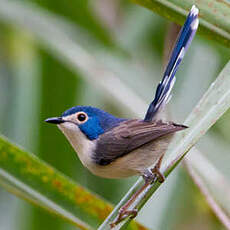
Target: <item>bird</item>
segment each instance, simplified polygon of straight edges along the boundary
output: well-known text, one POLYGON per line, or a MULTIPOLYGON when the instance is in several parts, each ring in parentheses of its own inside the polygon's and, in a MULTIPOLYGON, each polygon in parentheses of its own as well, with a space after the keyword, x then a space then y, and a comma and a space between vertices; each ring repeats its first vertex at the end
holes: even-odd
POLYGON ((179 34, 162 79, 156 89, 154 100, 150 104, 145 115, 144 119, 136 119, 120 118, 113 115, 98 108, 90 106, 76 106, 67 110, 60 116, 46 119, 45 121, 49 123, 56 124, 66 137, 76 152, 83 165, 91 171, 95 175, 106 178, 124 178, 136 175, 141 175, 148 184, 157 176, 159 180, 164 181, 164 177, 160 171, 160 165, 163 157, 174 134, 187 128, 187 126, 170 121, 164 121, 160 119, 161 112, 165 107, 171 98, 171 92, 176 79, 175 74, 197 30, 199 22, 198 17, 199 12, 197 7, 193 5, 179 34), (149 168, 155 165, 155 167, 149 168))

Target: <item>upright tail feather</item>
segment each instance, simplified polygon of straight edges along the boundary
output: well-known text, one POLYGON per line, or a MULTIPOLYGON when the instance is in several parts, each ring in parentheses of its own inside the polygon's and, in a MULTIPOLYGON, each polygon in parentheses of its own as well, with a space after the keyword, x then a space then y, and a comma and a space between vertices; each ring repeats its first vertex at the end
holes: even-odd
POLYGON ((149 121, 153 120, 156 115, 164 106, 170 100, 171 96, 171 91, 176 80, 175 75, 178 68, 195 34, 199 24, 198 15, 199 11, 197 7, 193 5, 182 28, 181 29, 169 61, 164 74, 162 81, 158 84, 154 99, 150 104, 144 119, 145 121, 149 121))

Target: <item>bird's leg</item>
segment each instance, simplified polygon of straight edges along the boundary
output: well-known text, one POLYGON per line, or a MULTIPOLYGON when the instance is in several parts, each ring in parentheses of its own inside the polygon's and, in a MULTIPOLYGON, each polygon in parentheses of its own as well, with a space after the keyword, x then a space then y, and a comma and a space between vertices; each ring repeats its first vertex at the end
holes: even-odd
POLYGON ((142 176, 145 182, 145 184, 138 190, 133 194, 131 198, 127 201, 125 205, 120 208, 118 215, 115 221, 110 224, 111 228, 118 224, 120 222, 125 218, 128 216, 130 216, 130 218, 135 218, 137 215, 137 209, 128 210, 128 209, 138 196, 140 194, 144 191, 146 187, 155 181, 156 179, 157 178, 160 183, 164 182, 165 178, 163 174, 160 172, 160 168, 162 161, 164 155, 162 155, 157 162, 153 169, 148 170, 150 169, 145 170, 145 171, 142 176))
POLYGON ((160 183, 163 183, 165 179, 164 175, 161 173, 160 168, 162 161, 164 155, 162 155, 159 159, 154 167, 155 168, 150 169, 146 169, 142 176, 146 183, 147 183, 147 182, 151 184, 152 183, 156 180, 156 177, 160 183))
POLYGON ((153 169, 151 169, 151 172, 155 175, 157 176, 159 182, 162 183, 164 182, 165 178, 164 174, 162 172, 161 174, 160 168, 162 161, 162 160, 164 156, 165 155, 162 155, 157 162, 153 169))
POLYGON ((110 224, 111 229, 113 227, 123 220, 125 218, 128 216, 130 216, 130 218, 135 218, 137 214, 137 209, 128 210, 128 209, 138 196, 140 194, 141 194, 150 183, 151 182, 149 182, 145 180, 145 184, 138 190, 133 194, 131 198, 127 201, 125 205, 121 207, 118 213, 118 215, 115 221, 111 223, 110 224))

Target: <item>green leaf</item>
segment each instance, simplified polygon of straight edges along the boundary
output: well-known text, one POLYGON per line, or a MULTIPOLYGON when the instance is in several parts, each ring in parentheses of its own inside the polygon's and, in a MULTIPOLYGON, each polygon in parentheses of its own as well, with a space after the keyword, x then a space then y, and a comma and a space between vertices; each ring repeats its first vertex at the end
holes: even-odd
MULTIPOLYGON (((143 100, 138 97, 136 93, 126 86, 125 86, 121 80, 117 79, 116 75, 101 63, 98 62, 97 56, 93 56, 85 49, 81 46, 73 42, 69 33, 64 29, 64 25, 61 29, 56 20, 48 14, 37 14, 30 8, 22 8, 20 4, 6 1, 0 1, 0 17, 2 21, 27 28, 31 32, 35 35, 39 42, 50 52, 57 58, 68 66, 72 70, 77 72, 80 71, 90 84, 92 82, 99 88, 101 88, 110 95, 112 100, 117 102, 118 101, 123 108, 130 111, 134 114, 140 116, 147 106, 143 100), (26 18, 30 18, 32 20, 23 20, 26 18), (100 76, 100 81, 98 80, 98 76, 100 76), (43 22, 41 18, 45 20, 43 22), (119 89, 119 94, 117 90, 117 89, 119 89)), ((221 104, 220 101, 216 101, 217 98, 214 97, 212 103, 220 103, 219 108, 218 106, 212 111, 209 109, 215 107, 210 105, 206 106, 207 111, 201 111, 204 113, 199 117, 200 124, 197 119, 197 125, 204 125, 202 117, 208 110, 210 116, 207 116, 206 130, 211 124, 210 119, 219 116, 224 112, 222 109, 226 109, 226 105, 221 104), (219 113, 216 113, 220 107, 219 113)), ((142 183, 140 179, 136 184, 123 199, 116 208, 116 211, 124 203, 137 187, 142 183)), ((206 131, 202 130, 200 134, 198 129, 190 129, 194 132, 189 134, 191 139, 193 137, 193 144, 199 139, 196 139, 206 131)), ((176 157, 180 151, 184 153, 182 148, 174 152, 176 157)), ((191 147, 189 139, 185 148, 191 147)), ((229 88, 229 84, 225 77, 221 79, 226 82, 229 88)), ((227 90, 225 87, 220 90, 223 92, 227 90)), ((46 189, 40 194, 46 194, 46 189)), ((29 201, 36 202, 31 197, 29 201)), ((219 84, 223 87, 224 82, 221 84, 219 79, 219 84)), ((73 208, 71 203, 71 205, 66 208, 73 208)), ((92 216, 92 222, 96 221, 92 216)), ((222 101, 226 102, 227 97, 222 101)), ((190 117, 190 122, 194 119, 190 117)), ((112 215, 117 214, 114 211, 112 215)), ((215 119, 211 121, 215 123, 215 119)), ((183 143, 179 146, 183 147, 183 143)), ((108 223, 109 219, 105 222, 108 223)), ((80 36, 83 34, 77 34, 80 36)), ((228 96, 225 93, 224 96, 228 96)))
POLYGON ((200 14, 199 12, 200 26, 199 31, 203 34, 208 38, 218 41, 224 45, 230 47, 230 13, 229 15, 230 8, 230 4, 226 1, 216 1, 202 0, 196 1, 186 0, 180 1, 182 0, 132 0, 132 1, 145 7, 157 13, 170 20, 182 25, 187 14, 193 4, 195 4, 199 8, 200 14))
POLYGON ((33 155, 29 154, 25 151, 18 148, 2 137, 0 139, 0 183, 11 192, 54 213, 59 215, 83 229, 88 229, 91 227, 82 221, 88 220, 87 216, 90 220, 91 224, 98 224, 100 220, 106 217, 111 210, 111 205, 107 204, 102 200, 71 180, 43 162, 33 155))
MULTIPOLYGON (((0 136, 0 184, 10 192, 57 215, 75 225, 81 229, 89 229, 94 228, 100 224, 112 210, 112 205, 106 202, 101 198, 79 185, 33 155, 28 153, 27 152, 12 144, 4 138, 0 136)), ((139 224, 133 223, 131 229, 145 228, 139 224)))

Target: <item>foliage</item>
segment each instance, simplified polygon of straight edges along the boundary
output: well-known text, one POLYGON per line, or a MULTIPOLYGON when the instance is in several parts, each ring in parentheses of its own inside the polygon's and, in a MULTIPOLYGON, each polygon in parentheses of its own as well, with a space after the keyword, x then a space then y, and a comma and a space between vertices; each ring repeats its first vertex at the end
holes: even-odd
MULTIPOLYGON (((39 154, 39 158, 16 146, 4 138, 0 137, 0 184, 10 192, 58 216, 52 217, 39 209, 26 206, 16 208, 15 202, 11 202, 8 195, 0 190, 0 200, 7 200, 7 210, 0 204, 0 221, 3 229, 70 229, 71 225, 65 223, 61 218, 82 229, 96 228, 112 210, 112 206, 104 198, 116 204, 134 179, 119 181, 104 180, 90 175, 75 157, 73 151, 59 132, 43 123, 45 118, 59 114, 74 104, 93 104, 121 116, 142 116, 153 93, 152 85, 160 79, 162 50, 165 26, 165 21, 138 6, 123 1, 71 1, 67 4, 59 0, 54 5, 52 0, 40 1, 12 1, 0 0, 1 42, 0 48, 2 63, 0 67, 0 131, 8 137, 31 151, 39 154), (20 217, 10 225, 6 215, 13 219, 12 214, 20 217), (74 183, 70 177, 79 182, 74 183), (53 165, 57 170, 48 165, 53 165), (88 187, 92 192, 83 187, 88 187)), ((222 228, 222 222, 229 230, 229 199, 224 195, 229 190, 228 171, 228 140, 230 136, 226 125, 229 119, 228 114, 211 130, 217 135, 222 135, 225 145, 215 138, 216 150, 199 146, 191 151, 186 158, 186 168, 208 202, 201 202, 201 194, 181 177, 173 180, 169 177, 160 190, 149 203, 149 211, 144 210, 138 218, 150 228, 163 229, 187 229, 195 223, 204 229, 195 214, 211 207, 221 223, 209 211, 204 214, 208 229, 222 228), (173 212, 174 218, 170 220, 172 210, 179 206, 182 200, 194 200, 195 206, 188 205, 184 212, 173 212), (182 187, 186 190, 187 185, 187 192, 177 198, 178 202, 172 206, 182 187), (222 157, 218 159, 214 157, 221 148, 222 157), (182 186, 174 188, 179 182, 182 186), (194 198, 199 196, 199 202, 194 198)), ((229 54, 216 43, 208 43, 197 39, 192 47, 181 71, 177 73, 178 86, 173 104, 175 114, 181 119, 189 115, 185 122, 191 128, 184 134, 179 134, 173 143, 165 159, 164 168, 168 174, 207 130, 229 108, 229 63, 192 112, 191 110, 229 58, 229 54), (179 160, 173 165, 169 164, 175 159, 179 160), (202 63, 207 59, 208 67, 202 63), (184 88, 183 97, 179 95, 184 88)), ((198 2, 202 27, 200 33, 229 47, 229 35, 228 4, 222 0, 211 3, 206 0, 198 2)), ((138 3, 173 21, 183 23, 186 13, 191 6, 191 1, 134 0, 138 3)), ((115 216, 118 209, 141 183, 140 178, 116 207, 100 229, 107 229, 109 221, 115 216)), ((153 184, 145 195, 145 199, 137 199, 138 208, 142 207, 160 185, 153 184)), ((128 227, 131 229, 146 228, 134 222, 128 227)), ((125 220, 117 229, 125 227, 129 220, 125 220)), ((213 142, 208 139, 208 145, 213 142)))

